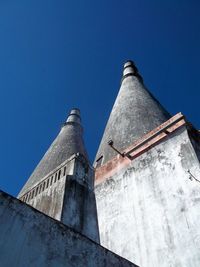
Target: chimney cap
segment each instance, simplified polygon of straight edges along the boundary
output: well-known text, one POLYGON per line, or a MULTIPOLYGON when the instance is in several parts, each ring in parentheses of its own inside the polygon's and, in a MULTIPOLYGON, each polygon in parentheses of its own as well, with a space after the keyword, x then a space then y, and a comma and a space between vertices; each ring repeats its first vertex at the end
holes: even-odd
POLYGON ((133 66, 131 67, 135 66, 135 64, 132 60, 127 60, 124 64, 124 68, 130 67, 133 66))
POLYGON ((75 108, 71 109, 71 110, 68 116, 66 123, 71 122, 75 122, 80 124, 81 123, 80 110, 78 108, 75 108))

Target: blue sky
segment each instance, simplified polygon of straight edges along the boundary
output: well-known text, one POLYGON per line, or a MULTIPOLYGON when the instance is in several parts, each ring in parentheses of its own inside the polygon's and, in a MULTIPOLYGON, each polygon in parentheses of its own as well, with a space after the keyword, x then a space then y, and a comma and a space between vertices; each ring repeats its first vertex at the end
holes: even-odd
POLYGON ((0 155, 0 188, 13 195, 17 194, 59 131, 62 123, 73 106, 81 109, 84 128, 85 142, 92 162, 101 138, 108 117, 119 88, 123 63, 128 59, 135 60, 146 85, 150 90, 168 110, 172 115, 180 111, 198 128, 200 128, 199 110, 200 84, 199 64, 200 60, 200 1, 196 0, 151 0, 105 0, 97 1, 87 0, 83 1, 49 0, 34 1, 20 0, 0 0, 0 118, 1 122, 0 155))

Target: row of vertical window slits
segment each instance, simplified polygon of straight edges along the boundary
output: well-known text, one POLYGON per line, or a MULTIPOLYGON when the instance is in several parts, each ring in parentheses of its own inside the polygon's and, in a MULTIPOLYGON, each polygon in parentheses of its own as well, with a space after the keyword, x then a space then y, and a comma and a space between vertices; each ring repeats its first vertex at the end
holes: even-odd
POLYGON ((23 195, 22 201, 27 202, 35 197, 46 189, 58 180, 60 180, 62 172, 62 169, 63 171, 63 176, 65 176, 66 172, 66 167, 63 167, 65 168, 61 169, 53 175, 50 177, 46 179, 34 189, 30 192, 24 196, 23 195))

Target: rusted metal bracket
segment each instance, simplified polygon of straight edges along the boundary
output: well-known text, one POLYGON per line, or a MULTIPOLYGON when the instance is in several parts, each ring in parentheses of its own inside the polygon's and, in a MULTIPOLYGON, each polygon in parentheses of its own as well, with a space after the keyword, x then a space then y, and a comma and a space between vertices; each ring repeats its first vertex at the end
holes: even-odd
POLYGON ((113 140, 109 140, 108 143, 109 146, 120 155, 123 157, 125 156, 125 153, 121 153, 118 149, 114 147, 114 141, 113 140))
POLYGON ((198 182, 200 183, 200 180, 199 180, 192 174, 190 170, 187 170, 187 172, 189 173, 190 177, 189 178, 192 182, 193 179, 198 182))

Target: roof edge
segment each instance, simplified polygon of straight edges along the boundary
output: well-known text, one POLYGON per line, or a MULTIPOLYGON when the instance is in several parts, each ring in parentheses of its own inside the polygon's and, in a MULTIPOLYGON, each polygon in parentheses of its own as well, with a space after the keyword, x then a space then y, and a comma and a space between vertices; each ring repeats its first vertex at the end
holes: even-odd
MULTIPOLYGON (((105 181, 111 176, 118 171, 131 163, 131 161, 138 157, 159 143, 172 133, 184 126, 189 124, 182 113, 178 113, 168 120, 162 124, 146 134, 137 140, 120 154, 115 157, 101 166, 96 168, 95 173, 95 186, 105 181)), ((191 128, 191 123, 190 126, 191 128)))

